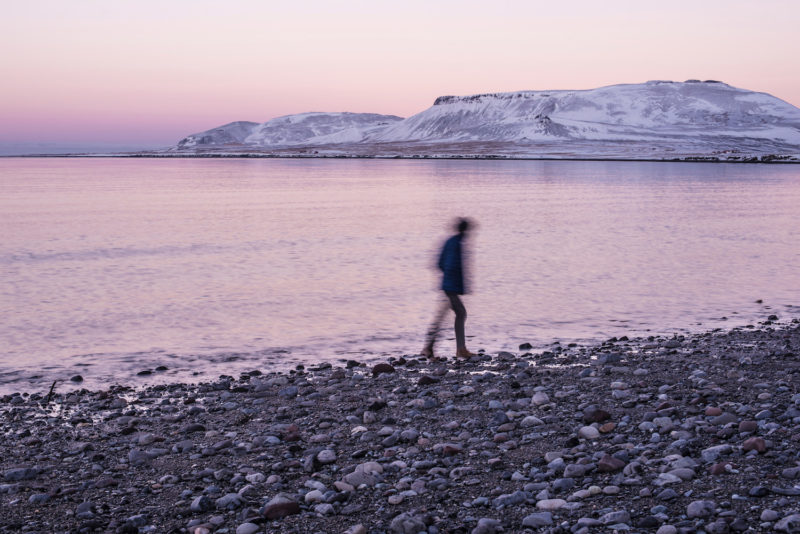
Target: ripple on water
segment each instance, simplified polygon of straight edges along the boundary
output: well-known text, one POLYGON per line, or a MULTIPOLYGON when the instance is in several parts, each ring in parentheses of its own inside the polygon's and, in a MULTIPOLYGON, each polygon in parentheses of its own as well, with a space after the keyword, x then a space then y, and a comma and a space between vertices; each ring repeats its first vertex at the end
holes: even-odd
MULTIPOLYGON (((797 284, 797 232, 800 222, 800 167, 615 162, 435 161, 177 161, 0 159, 4 191, 0 198, 0 228, 7 229, 0 244, 0 389, 43 389, 80 371, 87 389, 120 382, 138 385, 157 380, 199 380, 254 369, 278 369, 348 357, 369 360, 418 351, 437 303, 437 274, 430 269, 453 216, 468 214, 480 224, 471 242, 474 292, 466 297, 470 348, 515 351, 522 341, 544 348, 555 340, 586 343, 620 336, 689 332, 757 323, 773 312, 788 318, 800 314, 800 288, 797 284), (161 365, 170 370, 139 377, 138 372, 161 365)), ((442 351, 453 350, 452 336, 442 337, 442 351)))

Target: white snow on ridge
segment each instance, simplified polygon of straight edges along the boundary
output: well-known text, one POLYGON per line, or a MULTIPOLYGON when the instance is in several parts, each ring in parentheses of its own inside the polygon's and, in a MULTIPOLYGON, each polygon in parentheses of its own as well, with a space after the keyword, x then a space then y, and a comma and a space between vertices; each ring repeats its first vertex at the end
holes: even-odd
POLYGON ((285 147, 303 145, 354 143, 362 141, 371 133, 403 119, 395 116, 364 113, 333 113, 311 112, 275 118, 265 123, 241 122, 232 123, 208 131, 188 136, 179 142, 178 148, 196 148, 200 146, 243 145, 258 147, 285 147))
POLYGON ((305 113, 277 118, 260 125, 254 129, 252 134, 245 139, 246 144, 265 146, 292 146, 302 144, 319 144, 352 143, 361 141, 377 130, 381 130, 391 124, 403 119, 397 116, 360 113, 305 113))

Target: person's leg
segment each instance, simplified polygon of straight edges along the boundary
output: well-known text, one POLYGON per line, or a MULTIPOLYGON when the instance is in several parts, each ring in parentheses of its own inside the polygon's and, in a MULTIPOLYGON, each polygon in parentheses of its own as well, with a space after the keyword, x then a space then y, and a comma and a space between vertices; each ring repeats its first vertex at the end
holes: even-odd
POLYGON ((448 292, 447 295, 450 301, 452 309, 455 313, 455 321, 454 325, 456 341, 457 353, 462 352, 466 350, 465 335, 465 324, 467 313, 464 305, 459 296, 455 293, 448 292))
POLYGON ((463 358, 470 358, 476 355, 468 350, 466 347, 465 336, 465 322, 467 317, 467 313, 464 305, 459 296, 454 293, 447 293, 449 299, 452 307, 456 315, 454 327, 457 347, 456 356, 463 358))
POLYGON ((441 323, 446 313, 451 306, 449 300, 444 300, 437 308, 434 318, 426 335, 426 341, 423 349, 420 355, 430 358, 434 358, 434 346, 439 332, 441 328, 441 323))

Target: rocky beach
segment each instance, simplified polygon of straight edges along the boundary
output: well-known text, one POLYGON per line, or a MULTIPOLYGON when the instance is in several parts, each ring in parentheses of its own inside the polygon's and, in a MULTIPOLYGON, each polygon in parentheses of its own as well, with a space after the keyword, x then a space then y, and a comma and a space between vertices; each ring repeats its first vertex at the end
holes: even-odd
POLYGON ((365 533, 630 532, 800 532, 800 387, 800 321, 770 317, 758 325, 677 337, 613 338, 595 346, 555 344, 545 351, 532 351, 524 343, 516 353, 482 353, 468 361, 430 361, 412 355, 372 365, 350 360, 275 373, 257 370, 203 384, 178 384, 137 389, 114 387, 101 391, 46 391, 0 396, 0 532, 79 533, 365 533))

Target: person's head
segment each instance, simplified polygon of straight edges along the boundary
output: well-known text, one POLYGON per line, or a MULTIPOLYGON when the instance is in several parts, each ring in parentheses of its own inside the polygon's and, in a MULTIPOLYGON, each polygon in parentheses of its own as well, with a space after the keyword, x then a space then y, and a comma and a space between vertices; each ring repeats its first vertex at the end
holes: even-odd
POLYGON ((457 218, 455 225, 455 229, 459 234, 463 235, 467 234, 470 229, 472 225, 471 221, 467 218, 457 218))

